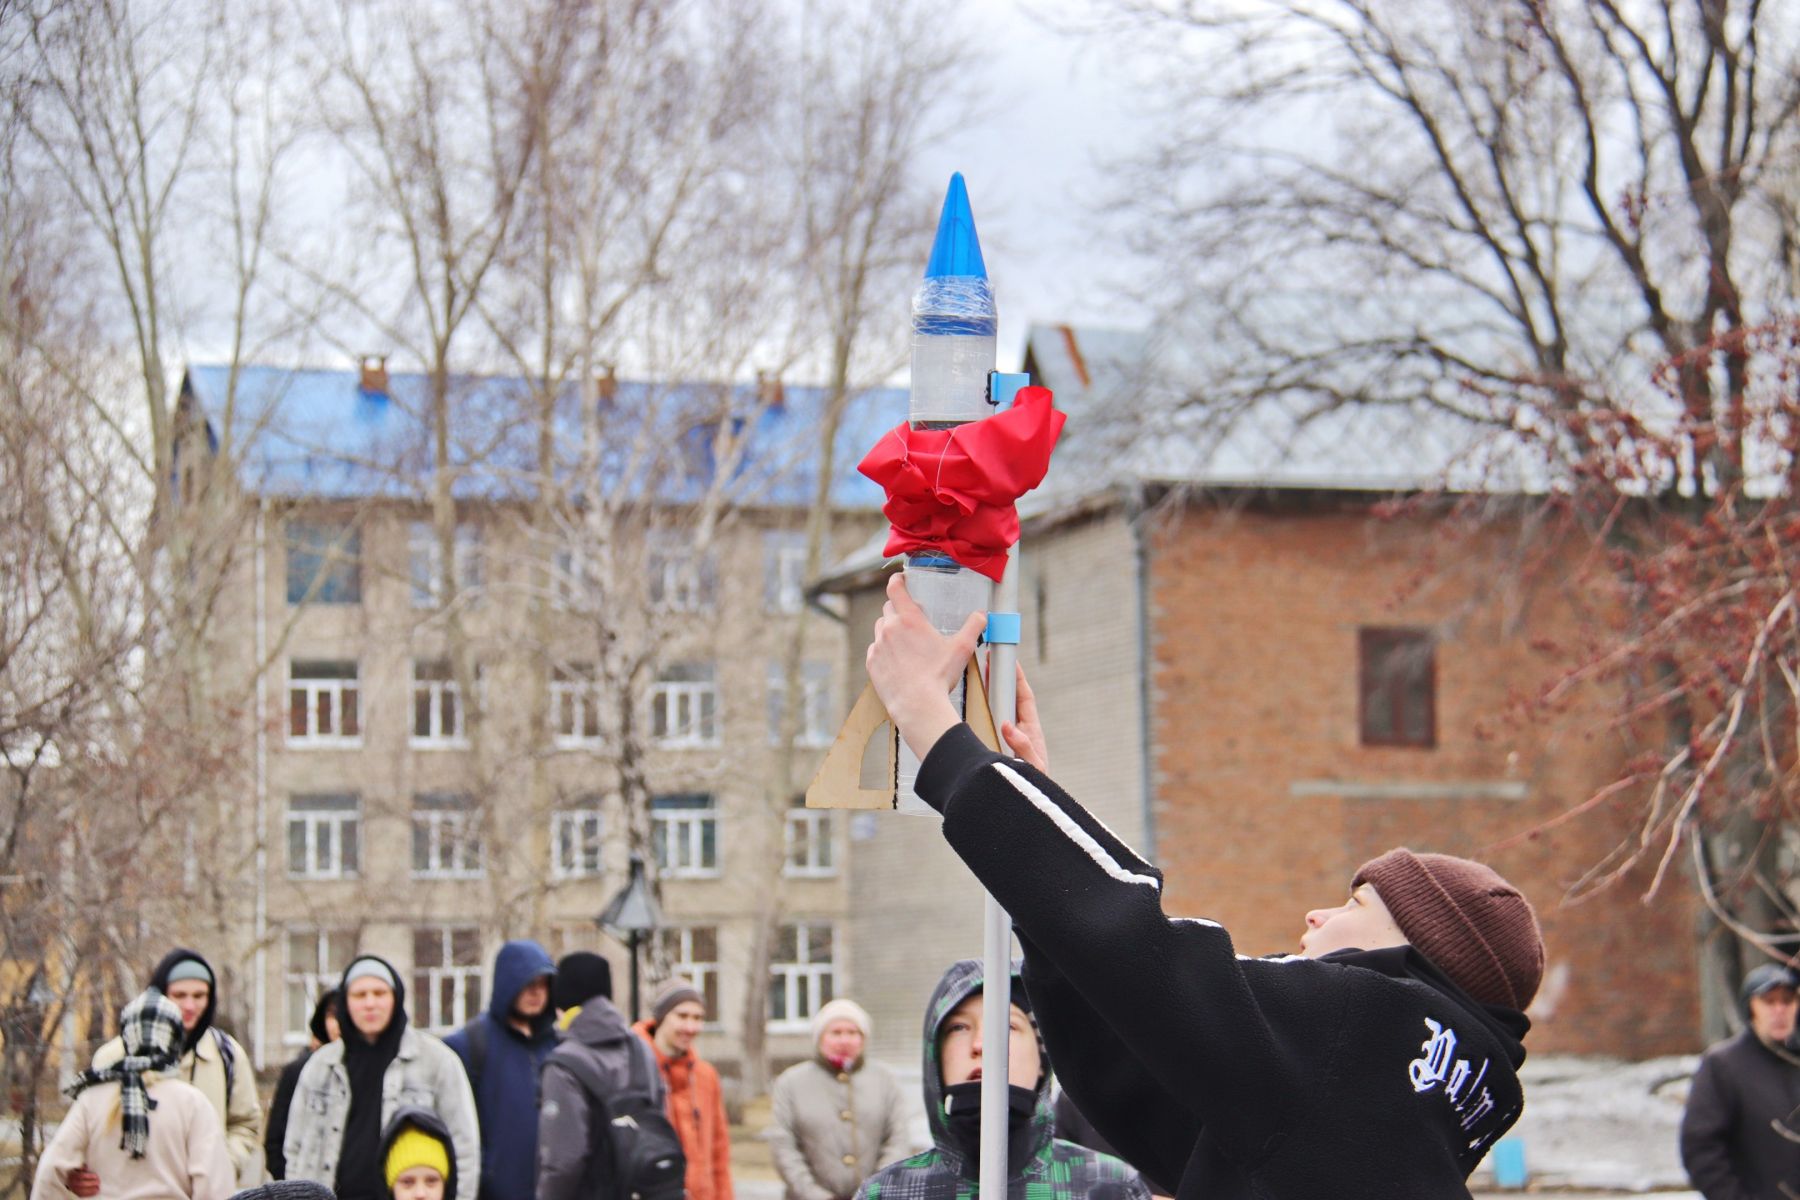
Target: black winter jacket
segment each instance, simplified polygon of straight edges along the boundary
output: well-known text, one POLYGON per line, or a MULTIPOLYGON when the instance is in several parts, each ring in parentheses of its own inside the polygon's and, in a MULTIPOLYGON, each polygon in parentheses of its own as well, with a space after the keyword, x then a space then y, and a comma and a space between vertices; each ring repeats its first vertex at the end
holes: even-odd
POLYGON ((1800 1068, 1784 1060, 1749 1031, 1707 1049, 1695 1074, 1680 1129, 1680 1152, 1688 1177, 1707 1200, 1785 1200, 1779 1185, 1784 1182, 1800 1191, 1800 1144, 1777 1133, 1772 1123, 1779 1120, 1800 1135, 1800 1068))
POLYGON ((1180 1200, 1437 1200, 1469 1196, 1464 1179, 1522 1110, 1523 1014, 1477 1004, 1410 947, 1336 953, 1323 959, 1238 957, 1224 928, 1207 920, 1167 917, 1161 910, 1161 875, 1039 771, 986 750, 964 725, 941 737, 922 765, 915 790, 943 814, 945 838, 1012 917, 1025 950, 1023 978, 1055 1068, 1078 1106, 1127 1160, 1151 1177, 1177 1182, 1180 1200))

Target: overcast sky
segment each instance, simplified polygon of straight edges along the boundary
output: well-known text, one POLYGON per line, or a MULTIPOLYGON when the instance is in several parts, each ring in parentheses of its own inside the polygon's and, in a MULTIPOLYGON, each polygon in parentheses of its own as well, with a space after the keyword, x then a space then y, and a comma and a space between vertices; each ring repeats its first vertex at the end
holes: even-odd
MULTIPOLYGON (((1078 40, 1051 30, 1027 13, 1020 0, 969 0, 974 19, 995 31, 989 80, 995 104, 987 120, 927 154, 924 168, 947 184, 951 171, 963 171, 1001 315, 999 366, 1016 370, 1030 321, 1131 327, 1142 322, 1141 314, 1119 298, 1110 280, 1130 270, 1121 251, 1101 244, 1094 212, 1110 185, 1101 160, 1113 151, 1145 144, 1151 134, 1140 83, 1096 39, 1078 40)), ((920 247, 921 270, 929 249, 920 247)))

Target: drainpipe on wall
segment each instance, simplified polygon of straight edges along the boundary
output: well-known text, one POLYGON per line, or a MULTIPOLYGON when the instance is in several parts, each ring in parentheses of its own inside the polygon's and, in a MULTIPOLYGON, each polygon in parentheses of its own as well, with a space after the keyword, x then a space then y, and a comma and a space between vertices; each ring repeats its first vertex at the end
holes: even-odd
POLYGON ((267 873, 268 863, 266 827, 267 790, 266 651, 266 499, 258 496, 254 559, 255 720, 255 824, 254 999, 255 1011, 252 1055, 255 1068, 261 1070, 267 1066, 267 873))
POLYGON ((1150 554, 1145 517, 1147 506, 1143 481, 1132 484, 1127 507, 1134 545, 1137 610, 1136 614, 1139 697, 1139 742, 1141 785, 1142 852, 1147 861, 1154 863, 1157 858, 1157 840, 1154 807, 1154 767, 1152 711, 1153 686, 1150 638, 1150 554))

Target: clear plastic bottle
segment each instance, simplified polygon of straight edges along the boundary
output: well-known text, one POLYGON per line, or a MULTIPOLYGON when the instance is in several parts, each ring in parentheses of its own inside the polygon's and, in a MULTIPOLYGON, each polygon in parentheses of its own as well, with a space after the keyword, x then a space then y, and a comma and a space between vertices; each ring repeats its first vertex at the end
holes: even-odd
MULTIPOLYGON (((948 428, 990 416, 989 378, 996 361, 997 309, 982 257, 964 181, 957 173, 950 182, 925 276, 912 301, 911 376, 909 418, 915 428, 948 428)), ((905 568, 908 591, 940 632, 948 635, 958 631, 971 612, 989 608, 993 585, 986 576, 963 567, 942 553, 922 552, 909 555, 905 568)), ((935 813, 913 792, 920 762, 902 739, 897 756, 897 811, 922 814, 935 813)), ((961 711, 963 690, 960 681, 953 690, 952 703, 961 711)))

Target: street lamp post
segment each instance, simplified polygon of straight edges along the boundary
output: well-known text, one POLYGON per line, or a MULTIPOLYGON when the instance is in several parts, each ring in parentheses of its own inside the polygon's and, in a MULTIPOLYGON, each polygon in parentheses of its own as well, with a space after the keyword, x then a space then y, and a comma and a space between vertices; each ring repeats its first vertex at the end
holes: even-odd
POLYGON ((630 1011, 633 1022, 640 1018, 639 950, 642 937, 662 925, 662 915, 646 876, 644 858, 634 852, 630 857, 629 877, 626 885, 609 902, 597 919, 597 924, 605 931, 627 942, 630 955, 630 1011))

